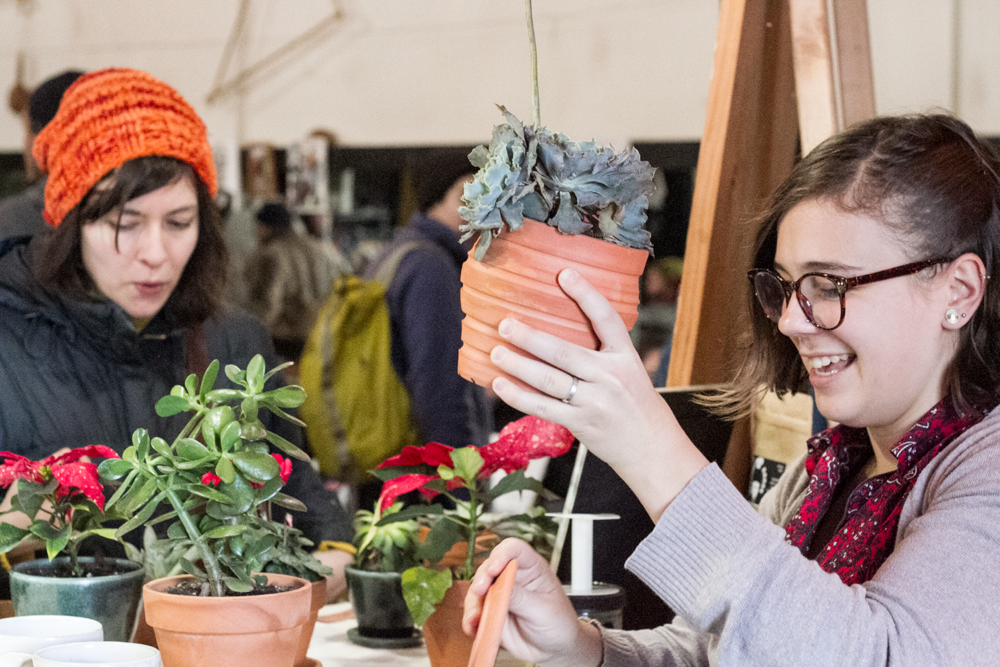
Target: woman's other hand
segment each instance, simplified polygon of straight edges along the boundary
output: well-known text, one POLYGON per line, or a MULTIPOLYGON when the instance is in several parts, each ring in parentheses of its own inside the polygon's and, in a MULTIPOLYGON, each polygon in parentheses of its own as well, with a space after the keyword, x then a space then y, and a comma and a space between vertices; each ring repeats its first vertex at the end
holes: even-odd
POLYGON ((479 623, 485 595, 491 585, 510 561, 516 560, 518 565, 507 617, 502 632, 502 645, 517 658, 532 664, 561 665, 583 667, 600 665, 603 659, 603 646, 599 629, 580 621, 560 582, 552 572, 547 562, 525 542, 514 538, 509 538, 496 547, 488 558, 479 568, 471 584, 465 600, 463 630, 470 635, 474 635, 479 623))
POLYGON ((662 398, 653 387, 620 317, 604 297, 577 272, 565 269, 559 276, 559 284, 566 293, 577 302, 589 319, 601 343, 601 350, 593 351, 567 342, 509 318, 500 323, 499 334, 513 345, 535 356, 537 360, 522 356, 503 346, 495 347, 490 357, 498 367, 539 391, 524 391, 502 377, 494 381, 493 388, 499 397, 516 409, 566 426, 589 450, 612 466, 635 493, 655 522, 669 503, 708 462, 686 436, 662 398), (575 377, 579 382, 573 391, 575 377))
POLYGON ((326 603, 336 602, 346 590, 347 586, 344 571, 344 566, 352 564, 354 556, 348 552, 337 550, 317 551, 312 555, 323 564, 331 567, 334 572, 326 577, 326 603))

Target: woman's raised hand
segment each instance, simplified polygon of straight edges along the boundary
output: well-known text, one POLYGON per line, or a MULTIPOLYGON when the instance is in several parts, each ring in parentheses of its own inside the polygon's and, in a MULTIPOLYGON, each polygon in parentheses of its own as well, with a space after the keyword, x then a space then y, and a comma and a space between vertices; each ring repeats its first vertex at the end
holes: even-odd
POLYGON ((577 302, 590 320, 601 343, 599 352, 582 348, 508 318, 499 327, 499 334, 513 345, 535 356, 538 360, 522 356, 503 346, 495 347, 490 357, 498 367, 537 389, 538 393, 522 390, 502 377, 494 381, 493 388, 499 397, 516 409, 566 426, 592 452, 613 467, 634 492, 655 522, 672 498, 708 463, 683 432, 666 404, 654 389, 621 319, 605 298, 574 270, 566 270, 559 274, 559 284, 566 293, 577 302))
POLYGON ((601 665, 603 657, 603 647, 599 631, 591 625, 580 622, 558 579, 552 572, 547 562, 525 542, 511 538, 500 543, 477 571, 465 600, 463 630, 472 636, 478 626, 485 596, 490 586, 510 561, 516 560, 518 564, 507 617, 502 632, 502 645, 517 658, 532 664, 561 665, 584 667, 601 665))

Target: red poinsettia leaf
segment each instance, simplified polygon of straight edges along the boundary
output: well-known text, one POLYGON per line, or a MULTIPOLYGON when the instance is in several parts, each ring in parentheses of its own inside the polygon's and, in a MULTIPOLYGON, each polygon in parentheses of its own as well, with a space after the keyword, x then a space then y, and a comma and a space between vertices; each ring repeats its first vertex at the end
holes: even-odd
POLYGON ((478 475, 482 478, 488 477, 501 468, 508 473, 525 468, 530 460, 543 457, 557 457, 567 452, 574 441, 574 437, 569 430, 564 427, 533 416, 527 416, 508 424, 501 430, 498 440, 479 449, 485 464, 478 475))
POLYGON ((431 442, 424 446, 405 446, 400 454, 387 459, 377 466, 377 469, 392 467, 411 466, 426 464, 436 467, 443 465, 452 466, 450 453, 455 448, 436 442, 431 442))
POLYGON ((381 507, 384 509, 392 506, 398 496, 408 493, 419 488, 426 498, 428 490, 421 488, 428 482, 438 478, 436 475, 407 474, 409 475, 403 475, 387 481, 383 485, 381 495, 381 507))
POLYGON ((75 489, 82 493, 96 504, 99 509, 103 510, 105 500, 102 486, 99 480, 96 464, 76 461, 62 465, 51 467, 52 474, 60 482, 56 494, 57 500, 73 494, 75 489))
POLYGON ((85 457, 120 458, 117 452, 107 446, 101 445, 89 445, 71 450, 62 454, 50 456, 40 462, 43 465, 55 466, 73 462, 85 457))
POLYGON ((39 464, 31 462, 30 459, 20 455, 5 451, 0 453, 0 458, 6 459, 0 467, 0 487, 6 488, 12 484, 16 479, 23 478, 37 482, 42 481, 38 473, 39 464))

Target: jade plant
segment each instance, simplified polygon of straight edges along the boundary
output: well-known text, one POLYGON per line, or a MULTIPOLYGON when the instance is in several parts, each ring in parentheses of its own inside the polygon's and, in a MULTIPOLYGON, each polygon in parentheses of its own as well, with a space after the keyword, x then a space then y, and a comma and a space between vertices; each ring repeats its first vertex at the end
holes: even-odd
POLYGON ((116 536, 115 528, 105 527, 105 520, 116 517, 109 507, 106 514, 104 491, 98 475, 98 466, 89 461, 90 457, 104 457, 109 460, 118 460, 118 453, 103 445, 89 445, 49 456, 39 461, 33 461, 23 456, 9 452, 0 452, 0 487, 5 488, 16 482, 16 492, 11 498, 11 508, 2 513, 23 512, 31 522, 26 529, 6 522, 0 523, 0 553, 7 553, 23 543, 38 540, 44 543, 49 561, 63 551, 68 555, 71 574, 77 577, 84 576, 84 571, 78 557, 80 545, 87 537, 96 536, 114 540, 116 536))
POLYGON ((407 447, 398 455, 384 461, 373 473, 384 482, 379 502, 382 508, 392 507, 400 495, 416 490, 429 500, 448 498, 455 509, 447 510, 443 503, 416 504, 386 514, 374 526, 385 526, 397 522, 417 519, 433 523, 417 553, 417 558, 429 564, 416 566, 402 572, 403 594, 415 623, 421 626, 443 598, 454 580, 468 580, 474 576, 477 556, 483 555, 477 542, 484 529, 491 532, 503 522, 552 524, 540 507, 524 514, 496 518, 492 523, 486 523, 486 510, 493 499, 510 492, 526 490, 543 493, 541 482, 525 476, 524 471, 531 459, 560 456, 570 449, 574 439, 571 433, 563 427, 529 415, 507 425, 501 430, 498 440, 480 448, 469 446, 456 449, 439 443, 407 447), (446 554, 459 543, 465 545, 465 558, 457 565, 443 568, 440 564, 446 554), (487 480, 500 469, 509 473, 492 489, 484 489, 487 480))
POLYGON ((303 424, 284 410, 300 406, 306 393, 298 385, 265 390, 267 379, 286 368, 284 364, 266 373, 263 358, 257 354, 244 370, 232 365, 225 367, 226 376, 237 388, 214 389, 220 364, 213 360, 200 380, 194 373, 156 403, 156 411, 162 418, 190 411, 191 419, 171 442, 138 428, 120 459, 103 460, 98 469, 103 479, 120 485, 107 503, 107 511, 130 517, 116 532, 119 537, 138 527, 168 522, 163 552, 180 554, 180 567, 200 582, 203 595, 224 596, 227 592, 246 593, 266 583, 266 577, 258 573, 275 560, 285 535, 269 519, 270 503, 301 512, 306 506, 281 492, 291 470, 291 460, 270 451, 269 444, 291 457, 308 460, 308 456, 299 448, 265 427, 258 417, 263 408, 295 424, 303 424), (164 502, 170 510, 156 516, 156 508, 164 502))
POLYGON ((474 258, 481 261, 493 238, 506 229, 513 231, 521 227, 525 217, 549 224, 565 234, 584 234, 627 247, 651 250, 651 235, 645 228, 648 198, 654 191, 653 178, 655 169, 642 159, 634 148, 622 151, 600 146, 593 141, 577 142, 543 127, 540 120, 536 50, 530 0, 526 0, 534 98, 534 125, 525 125, 503 106, 497 105, 507 122, 494 128, 490 146, 477 146, 468 157, 478 170, 472 182, 465 185, 461 214, 466 223, 462 225, 463 241, 479 234, 474 258))

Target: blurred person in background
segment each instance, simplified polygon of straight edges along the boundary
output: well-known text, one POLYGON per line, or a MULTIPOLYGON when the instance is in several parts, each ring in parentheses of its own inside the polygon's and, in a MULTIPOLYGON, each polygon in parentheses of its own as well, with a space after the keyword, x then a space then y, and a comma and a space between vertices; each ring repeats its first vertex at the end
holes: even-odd
POLYGON ((318 313, 335 280, 348 270, 347 263, 333 247, 329 253, 316 239, 295 229, 289 210, 281 203, 270 202, 262 205, 256 214, 257 249, 245 266, 243 273, 246 290, 246 307, 262 321, 270 334, 279 357, 284 361, 298 361, 318 313))
POLYGON ((56 114, 64 92, 84 72, 71 70, 54 76, 42 83, 31 93, 28 105, 25 132, 24 161, 26 178, 30 185, 23 191, 0 201, 0 242, 8 238, 32 235, 44 230, 46 226, 42 213, 44 206, 44 194, 47 178, 32 156, 32 148, 35 138, 56 114))

